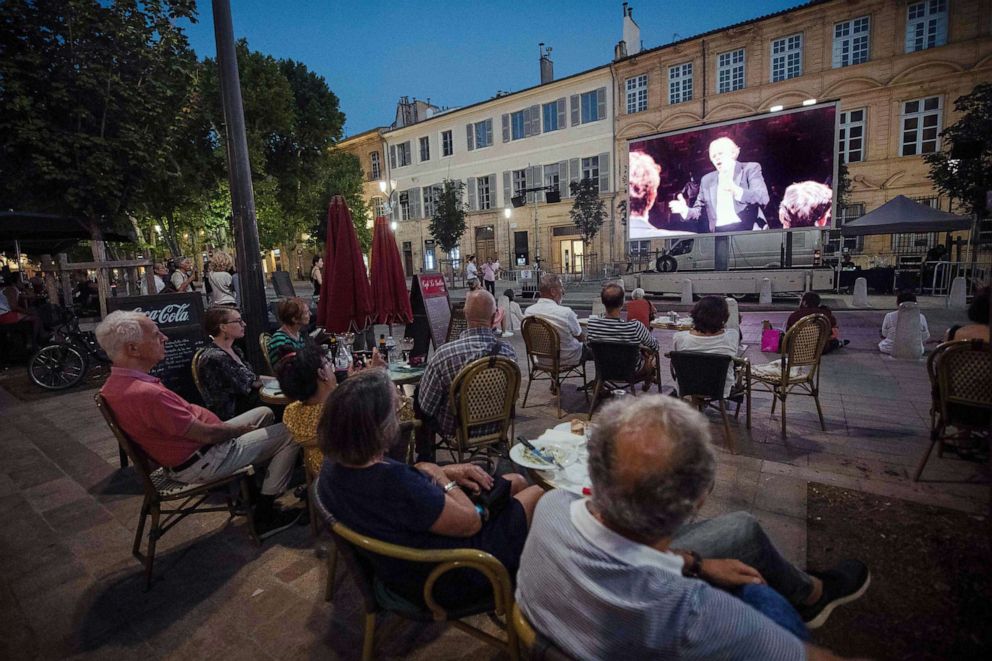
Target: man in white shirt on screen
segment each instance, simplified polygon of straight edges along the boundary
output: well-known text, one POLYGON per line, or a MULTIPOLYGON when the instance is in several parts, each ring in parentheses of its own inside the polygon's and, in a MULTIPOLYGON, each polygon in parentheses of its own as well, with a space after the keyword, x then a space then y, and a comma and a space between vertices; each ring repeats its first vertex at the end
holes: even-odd
POLYGON ((729 137, 720 137, 711 142, 708 155, 716 170, 704 175, 700 183, 700 191, 691 209, 681 193, 669 205, 671 212, 682 216, 684 220, 692 221, 705 217, 709 225, 709 232, 749 231, 755 228, 756 224, 764 225, 763 206, 769 203, 769 196, 763 177, 760 164, 751 162, 738 162, 740 149, 729 137))

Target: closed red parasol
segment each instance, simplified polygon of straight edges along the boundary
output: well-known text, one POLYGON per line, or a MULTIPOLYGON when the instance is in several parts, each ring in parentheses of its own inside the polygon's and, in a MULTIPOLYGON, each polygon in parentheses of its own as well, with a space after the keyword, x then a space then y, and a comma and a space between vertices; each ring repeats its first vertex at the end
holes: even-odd
POLYGON ((317 324, 334 333, 364 330, 372 323, 372 299, 361 251, 347 205, 341 196, 334 196, 329 206, 323 281, 317 314, 317 324))
POLYGON ((412 312, 409 293, 406 286, 405 277, 398 248, 387 218, 380 216, 375 219, 371 259, 371 287, 373 306, 373 314, 376 322, 381 324, 412 323, 412 312))

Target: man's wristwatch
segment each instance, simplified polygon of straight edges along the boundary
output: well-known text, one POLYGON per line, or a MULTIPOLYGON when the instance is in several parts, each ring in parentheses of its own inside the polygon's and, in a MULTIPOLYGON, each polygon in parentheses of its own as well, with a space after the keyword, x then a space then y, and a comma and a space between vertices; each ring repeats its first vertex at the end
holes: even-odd
POLYGON ((444 493, 447 494, 453 490, 460 487, 455 481, 451 481, 446 484, 443 488, 444 493))
POLYGON ((687 561, 683 566, 682 573, 684 577, 697 578, 701 577, 702 565, 702 561, 701 557, 697 552, 689 550, 683 552, 691 557, 691 562, 687 561))

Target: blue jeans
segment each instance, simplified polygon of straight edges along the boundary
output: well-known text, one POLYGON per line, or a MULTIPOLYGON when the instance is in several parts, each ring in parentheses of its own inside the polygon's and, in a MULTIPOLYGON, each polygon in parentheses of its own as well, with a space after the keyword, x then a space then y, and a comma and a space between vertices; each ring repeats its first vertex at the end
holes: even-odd
POLYGON ((803 641, 808 641, 810 636, 809 631, 796 609, 790 604, 777 592, 767 585, 761 584, 757 585, 745 585, 729 592, 758 611, 803 641))

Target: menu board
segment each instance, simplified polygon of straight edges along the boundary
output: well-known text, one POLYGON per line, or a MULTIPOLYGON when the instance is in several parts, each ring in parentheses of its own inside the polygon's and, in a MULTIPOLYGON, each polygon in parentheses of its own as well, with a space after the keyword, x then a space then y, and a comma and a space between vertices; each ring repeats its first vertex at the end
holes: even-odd
POLYGON ((149 372, 160 379, 164 385, 191 402, 202 403, 192 377, 191 364, 195 352, 206 344, 206 336, 201 325, 203 307, 201 295, 196 293, 177 293, 144 296, 109 298, 107 302, 109 311, 128 310, 143 312, 157 324, 160 331, 168 338, 165 358, 149 372))
POLYGON ((427 356, 429 344, 432 340, 435 348, 443 345, 446 341, 451 318, 451 310, 445 280, 441 273, 428 273, 413 276, 411 290, 411 305, 414 317, 412 323, 407 326, 406 334, 415 340, 412 356, 427 356))

